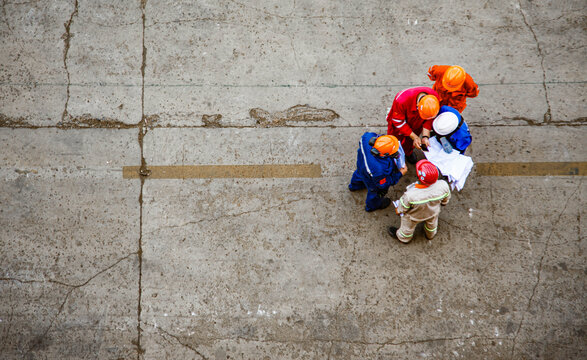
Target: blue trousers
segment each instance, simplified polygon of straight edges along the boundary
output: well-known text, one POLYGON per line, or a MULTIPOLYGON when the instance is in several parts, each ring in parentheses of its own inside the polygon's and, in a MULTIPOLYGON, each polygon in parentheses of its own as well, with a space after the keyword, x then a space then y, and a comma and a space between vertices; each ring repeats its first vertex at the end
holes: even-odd
POLYGON ((352 176, 350 184, 348 186, 349 190, 354 191, 363 189, 367 188, 368 192, 367 193, 365 210, 368 212, 376 210, 380 208, 382 204, 382 198, 377 193, 375 188, 369 188, 367 182, 363 180, 363 177, 355 170, 352 176))

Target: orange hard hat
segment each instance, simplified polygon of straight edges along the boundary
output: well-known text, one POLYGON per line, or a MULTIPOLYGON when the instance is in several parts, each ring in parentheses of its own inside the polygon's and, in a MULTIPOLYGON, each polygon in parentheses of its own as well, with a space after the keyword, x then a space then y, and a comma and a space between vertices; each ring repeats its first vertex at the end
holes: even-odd
POLYGON ((422 119, 432 119, 438 114, 440 106, 437 97, 433 95, 426 95, 420 99, 417 104, 417 109, 418 107, 419 114, 422 119))
POLYGON ((451 92, 458 90, 461 88, 465 81, 466 73, 462 67, 454 65, 448 68, 445 72, 442 78, 442 84, 445 89, 451 92))
POLYGON ((392 156, 398 152, 399 146, 399 141, 395 136, 391 135, 384 135, 377 138, 374 143, 373 148, 377 150, 377 155, 384 157, 388 156, 392 156))
POLYGON ((427 185, 432 185, 437 181, 439 174, 437 167, 434 164, 427 160, 419 160, 416 164, 417 177, 422 184, 427 185))

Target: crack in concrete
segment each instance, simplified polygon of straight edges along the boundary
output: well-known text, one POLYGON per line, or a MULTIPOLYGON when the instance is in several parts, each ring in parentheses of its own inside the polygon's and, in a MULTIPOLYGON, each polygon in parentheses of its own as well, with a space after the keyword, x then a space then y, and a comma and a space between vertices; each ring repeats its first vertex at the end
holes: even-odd
POLYGON ((68 67, 67 60, 67 56, 69 51, 71 38, 73 37, 70 31, 71 26, 73 23, 73 18, 77 15, 78 11, 78 0, 74 0, 74 9, 70 15, 69 19, 65 24, 64 22, 65 31, 62 38, 64 42, 63 59, 64 68, 67 76, 66 99, 62 115, 61 120, 64 124, 68 119, 69 121, 68 105, 70 97, 70 87, 71 83, 70 78, 70 73, 68 67))
POLYGON ((107 128, 124 129, 128 129, 137 127, 137 124, 127 124, 118 120, 110 118, 94 118, 89 114, 85 114, 81 116, 72 117, 71 115, 68 115, 68 121, 58 123, 56 127, 60 129, 72 129, 95 128, 107 128))
POLYGON ((433 342, 444 341, 463 341, 472 339, 491 340, 510 340, 510 338, 504 337, 497 337, 478 335, 470 335, 472 336, 449 337, 433 338, 414 340, 407 340, 396 342, 391 341, 381 344, 382 345, 378 350, 379 352, 383 347, 388 346, 396 346, 410 344, 416 344, 433 342))
POLYGON ((523 19, 525 25, 531 32, 536 43, 537 50, 541 60, 540 61, 542 72, 543 80, 542 84, 545 92, 545 98, 547 106, 547 110, 544 115, 544 122, 549 123, 552 118, 550 101, 549 100, 548 91, 546 83, 546 71, 544 66, 544 62, 545 58, 536 34, 533 28, 527 20, 526 15, 523 8, 520 0, 518 0, 519 9, 523 19))
MULTIPOLYGON (((69 116, 70 121, 65 123, 59 122, 55 125, 36 125, 29 123, 25 117, 10 117, 0 113, 0 128, 53 129, 69 130, 74 129, 127 129, 138 128, 143 125, 149 129, 188 129, 211 128, 244 129, 251 129, 275 126, 289 128, 362 128, 368 127, 373 128, 384 127, 384 124, 341 125, 316 125, 312 124, 288 125, 284 121, 331 121, 339 116, 334 111, 327 109, 317 109, 315 110, 332 111, 332 113, 326 113, 328 118, 321 118, 315 113, 302 114, 299 109, 293 109, 297 114, 291 117, 287 117, 287 111, 271 114, 265 110, 254 107, 252 116, 257 119, 257 125, 226 125, 221 122, 222 114, 202 115, 202 125, 182 125, 158 124, 160 116, 156 114, 142 116, 145 120, 135 124, 128 124, 112 118, 94 118, 90 114, 74 117, 69 116)), ((587 124, 587 117, 581 117, 565 121, 551 121, 546 123, 523 117, 501 118, 505 123, 469 124, 469 127, 483 128, 500 126, 501 127, 549 126, 556 127, 581 127, 587 124), (506 123, 513 121, 522 121, 526 124, 516 124, 506 123)))
MULTIPOLYGON (((410 344, 416 344, 443 341, 462 341, 471 339, 494 340, 511 340, 510 338, 504 337, 498 337, 479 335, 466 335, 464 336, 429 338, 409 340, 404 340, 396 342, 393 340, 382 342, 372 342, 355 340, 335 339, 325 339, 315 338, 283 340, 279 339, 256 339, 239 336, 236 337, 236 339, 253 342, 289 344, 292 343, 302 344, 314 342, 325 343, 337 343, 368 346, 379 346, 378 351, 386 346, 396 346, 410 344)), ((234 340, 234 338, 218 338, 216 339, 207 339, 218 341, 234 340)))
MULTIPOLYGON (((42 345, 42 343, 47 336, 48 332, 52 329, 55 322, 62 312, 65 305, 69 297, 73 291, 82 287, 86 285, 94 279, 100 275, 106 272, 111 269, 117 265, 121 262, 137 253, 131 253, 119 259, 115 262, 109 266, 101 270, 80 284, 74 285, 51 279, 47 280, 48 282, 62 286, 68 287, 69 289, 66 294, 58 309, 57 313, 51 320, 48 326, 43 333, 35 338, 25 354, 25 358, 30 352, 35 351, 35 350, 42 345)), ((41 282, 39 281, 29 281, 32 282, 41 282)), ((15 281, 23 282, 24 281, 16 280, 15 281)))
POLYGON ((97 22, 96 22, 89 20, 85 20, 85 22, 101 27, 110 28, 122 27, 134 25, 138 24, 141 20, 139 20, 132 22, 126 23, 108 24, 104 24, 97 22))
MULTIPOLYGON (((501 120, 510 121, 524 121, 527 125, 532 126, 583 126, 587 121, 587 117, 582 117, 576 118, 568 121, 554 121, 550 120, 547 122, 542 122, 524 117, 517 116, 510 118, 504 118, 501 120)), ((475 126, 474 124, 470 126, 475 126)), ((481 125, 476 125, 479 126, 481 125)))
POLYGON ((172 24, 178 24, 196 22, 205 22, 205 21, 221 23, 231 24, 226 17, 215 18, 209 17, 204 17, 200 18, 180 19, 168 21, 163 21, 159 22, 155 21, 148 25, 146 25, 147 28, 161 24, 163 25, 172 24))
MULTIPOLYGON (((222 217, 237 217, 241 216, 270 210, 284 206, 289 205, 295 202, 306 200, 312 200, 312 198, 299 198, 268 207, 254 210, 247 211, 239 213, 230 214, 226 214, 222 217)), ((164 229, 179 228, 190 225, 193 225, 208 221, 217 221, 221 219, 218 217, 212 217, 210 218, 206 218, 194 221, 187 222, 177 225, 161 226, 156 229, 152 231, 146 234, 152 234, 164 229)))
POLYGON ((142 278, 143 246, 142 242, 143 220, 143 198, 145 178, 150 175, 144 155, 144 137, 148 131, 148 119, 145 115, 144 111, 145 91, 145 72, 147 60, 147 50, 145 45, 146 13, 146 8, 147 0, 141 0, 142 36, 141 42, 142 50, 141 79, 141 118, 138 124, 138 141, 140 149, 141 165, 139 171, 140 178, 139 209, 139 230, 138 247, 137 251, 139 263, 138 289, 137 310, 137 338, 136 342, 137 360, 140 360, 145 351, 142 347, 142 330, 141 326, 142 320, 142 278))
POLYGON ((13 277, 1 277, 0 281, 5 281, 18 282, 23 284, 40 283, 50 283, 58 285, 76 289, 84 286, 88 284, 92 280, 103 273, 109 270, 117 265, 121 262, 130 257, 137 254, 137 252, 133 252, 119 259, 111 265, 101 270, 97 273, 92 276, 82 283, 78 284, 71 284, 61 281, 53 279, 45 279, 41 280, 29 279, 21 279, 13 277))
POLYGON ((1 276, 0 281, 8 281, 17 282, 25 284, 30 283, 44 283, 48 282, 45 280, 24 280, 16 278, 10 277, 2 277, 1 276))
POLYGON ((95 274, 84 282, 79 284, 71 284, 56 280, 52 279, 47 280, 48 282, 68 287, 75 289, 80 288, 86 285, 91 281, 98 276, 114 267, 123 261, 134 255, 137 255, 137 252, 133 252, 121 258, 111 265, 95 274))
POLYGON ((260 9, 256 7, 247 5, 234 0, 229 0, 233 3, 238 5, 243 8, 247 8, 255 10, 255 11, 263 13, 270 16, 277 17, 281 19, 286 19, 287 17, 273 13, 270 12, 264 9, 260 9))
MULTIPOLYGON (((157 326, 156 328, 160 333, 160 334, 165 340, 169 342, 162 334, 164 334, 175 339, 179 344, 187 348, 192 351, 203 359, 208 360, 209 359, 205 356, 194 347, 181 341, 180 337, 176 335, 170 333, 160 327, 157 326)), ((146 321, 145 324, 147 324, 146 321)))
MULTIPOLYGON (((445 341, 463 341, 475 339, 491 341, 498 340, 511 341, 510 337, 500 337, 481 335, 462 335, 464 336, 446 337, 435 337, 419 339, 412 339, 402 340, 395 342, 395 339, 382 342, 372 342, 356 340, 312 338, 296 339, 258 339, 240 336, 226 338, 222 337, 214 338, 207 338, 206 341, 211 342, 235 340, 241 340, 249 342, 288 344, 326 343, 330 345, 327 355, 330 357, 335 343, 368 346, 378 346, 377 352, 387 346, 398 346, 412 344, 418 344, 445 341)), ((182 341, 181 336, 172 334, 158 326, 153 326, 167 342, 164 335, 174 338, 181 345, 193 351, 204 359, 208 359, 203 354, 194 347, 182 341)), ((149 325, 146 321, 145 325, 149 325)))
POLYGON ((566 210, 571 200, 580 188, 581 190, 582 180, 579 183, 579 184, 573 193, 566 199, 565 204, 562 210, 559 214, 555 222, 553 223, 551 231, 546 241, 538 266, 536 281, 533 287, 531 295, 528 301, 528 304, 525 311, 522 313, 522 317, 519 324, 518 328, 513 338, 513 342, 510 356, 513 360, 514 357, 517 339, 522 328, 525 320, 525 316, 529 311, 538 286, 540 282, 541 278, 541 274, 543 266, 543 261, 546 255, 550 241, 553 235, 556 228, 559 223, 562 216, 566 210))

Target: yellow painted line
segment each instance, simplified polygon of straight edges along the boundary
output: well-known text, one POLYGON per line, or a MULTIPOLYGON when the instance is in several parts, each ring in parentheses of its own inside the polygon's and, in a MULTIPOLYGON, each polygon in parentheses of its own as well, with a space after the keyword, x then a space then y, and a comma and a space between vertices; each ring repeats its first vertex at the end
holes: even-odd
POLYGON ((476 174, 484 176, 585 176, 587 172, 587 162, 509 162, 505 163, 476 163, 475 168, 476 174))
MULTIPOLYGON (((321 168, 321 164, 294 164, 276 165, 194 165, 172 166, 147 166, 151 174, 146 178, 153 179, 168 179, 213 178, 318 178, 322 177, 321 168)), ((139 178, 139 166, 123 166, 123 179, 132 179, 139 178)))

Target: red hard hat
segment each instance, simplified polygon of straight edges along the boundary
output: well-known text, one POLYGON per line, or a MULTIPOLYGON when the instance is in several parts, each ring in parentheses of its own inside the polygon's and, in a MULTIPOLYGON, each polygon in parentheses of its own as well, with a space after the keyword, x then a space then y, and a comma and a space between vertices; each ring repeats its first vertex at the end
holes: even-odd
POLYGON ((426 185, 430 185, 434 184, 437 180, 439 175, 437 167, 428 160, 419 160, 416 165, 417 176, 421 183, 426 185))

